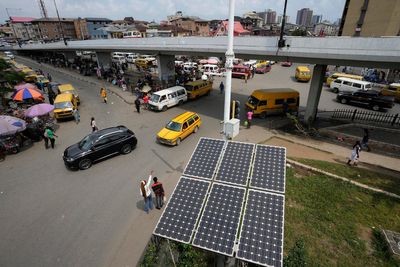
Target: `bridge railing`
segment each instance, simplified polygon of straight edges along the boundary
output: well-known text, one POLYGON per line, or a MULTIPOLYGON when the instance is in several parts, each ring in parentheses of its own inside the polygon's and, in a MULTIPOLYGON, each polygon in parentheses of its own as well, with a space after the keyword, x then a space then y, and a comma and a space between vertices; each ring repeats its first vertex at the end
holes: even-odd
POLYGON ((380 113, 361 110, 353 109, 355 110, 345 109, 335 109, 332 115, 332 119, 344 119, 349 120, 353 122, 356 121, 369 122, 387 125, 398 127, 400 127, 400 118, 399 114, 380 114, 380 113))

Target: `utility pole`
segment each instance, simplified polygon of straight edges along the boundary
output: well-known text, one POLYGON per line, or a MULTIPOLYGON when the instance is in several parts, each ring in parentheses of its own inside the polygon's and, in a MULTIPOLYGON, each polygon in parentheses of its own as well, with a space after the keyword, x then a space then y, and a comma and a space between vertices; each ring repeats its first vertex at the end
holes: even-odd
POLYGON ((65 38, 64 32, 60 18, 58 10, 56 3, 56 0, 53 0, 54 2, 55 7, 59 23, 60 28, 61 30, 62 38, 64 42, 64 43, 67 47, 67 42, 65 38))
POLYGON ((284 11, 282 21, 280 34, 280 38, 278 42, 278 47, 281 48, 285 46, 285 40, 283 38, 284 31, 286 20, 286 12, 287 4, 287 0, 285 0, 284 7, 284 11))
POLYGON ((229 120, 231 100, 232 75, 233 63, 235 57, 233 49, 234 25, 234 12, 235 0, 229 0, 229 11, 228 34, 228 45, 226 53, 225 52, 226 60, 225 66, 226 70, 225 74, 226 76, 226 85, 225 89, 224 108, 223 133, 224 139, 228 140, 227 131, 226 133, 227 124, 229 120))
MULTIPOLYGON (((21 44, 17 36, 15 29, 13 25, 11 16, 10 15, 8 10, 13 8, 5 8, 8 16, 9 18, 10 25, 13 31, 15 39, 19 47, 21 47, 21 44)), ((19 10, 21 9, 16 9, 19 10)))

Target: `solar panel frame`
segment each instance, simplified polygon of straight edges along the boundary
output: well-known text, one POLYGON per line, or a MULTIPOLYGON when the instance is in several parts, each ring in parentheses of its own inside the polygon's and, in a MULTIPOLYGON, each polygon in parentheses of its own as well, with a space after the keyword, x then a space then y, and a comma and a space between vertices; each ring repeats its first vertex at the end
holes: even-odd
POLYGON ((217 182, 213 182, 206 203, 204 204, 204 208, 201 216, 199 220, 198 221, 198 227, 196 228, 194 236, 193 235, 192 245, 206 250, 218 253, 223 255, 230 256, 232 257, 234 254, 236 249, 235 249, 238 238, 239 229, 241 225, 240 224, 240 220, 242 216, 242 213, 245 201, 247 190, 245 187, 235 186, 228 184, 221 183, 217 182), (214 250, 210 248, 193 243, 195 242, 196 238, 199 234, 199 228, 200 230, 202 220, 205 215, 205 212, 207 208, 207 206, 210 200, 211 194, 213 192, 214 186, 220 186, 234 188, 241 190, 243 190, 243 194, 241 203, 239 211, 237 226, 236 227, 234 236, 235 238, 232 245, 232 253, 228 254, 220 251, 214 250))
POLYGON ((202 137, 201 137, 196 145, 195 149, 194 150, 191 155, 189 160, 185 167, 185 168, 182 174, 183 175, 187 177, 191 177, 199 179, 213 180, 222 157, 223 157, 224 152, 226 144, 226 141, 224 140, 214 138, 202 137), (196 152, 198 147, 202 140, 211 140, 215 141, 222 142, 224 143, 221 150, 219 157, 214 168, 213 174, 212 174, 211 178, 207 177, 199 176, 193 174, 187 173, 188 168, 196 152))
POLYGON ((254 155, 252 163, 251 173, 249 179, 249 187, 253 189, 264 190, 277 193, 280 194, 285 194, 286 186, 286 159, 287 151, 285 147, 275 146, 271 145, 267 145, 257 144, 254 153, 254 155), (269 188, 257 186, 252 185, 253 177, 255 166, 257 154, 258 147, 271 147, 281 149, 284 151, 283 160, 284 160, 283 167, 283 190, 277 190, 269 188))
POLYGON ((181 176, 173 191, 171 195, 171 197, 164 209, 158 221, 154 230, 153 229, 153 234, 159 236, 169 239, 177 241, 182 243, 189 244, 191 243, 196 226, 197 225, 204 206, 205 204, 210 187, 211 183, 210 181, 191 178, 192 177, 181 176), (204 183, 208 184, 204 195, 202 199, 201 205, 195 221, 193 225, 193 230, 192 228, 191 233, 188 241, 181 240, 176 238, 161 234, 157 233, 156 232, 160 223, 164 216, 164 215, 168 210, 169 205, 172 205, 171 202, 174 196, 179 184, 182 179, 186 179, 194 181, 200 183, 204 183))
POLYGON ((247 191, 246 203, 245 208, 242 214, 242 223, 238 240, 237 248, 235 257, 242 260, 260 265, 264 266, 273 267, 277 265, 270 265, 260 262, 255 261, 251 259, 248 259, 244 257, 241 257, 238 255, 243 231, 243 227, 246 222, 247 209, 248 207, 250 195, 251 192, 257 192, 257 193, 273 195, 284 198, 283 199, 282 212, 282 237, 281 242, 282 240, 281 249, 281 255, 280 266, 283 266, 283 257, 284 241, 285 209, 285 195, 283 194, 276 193, 258 190, 248 188, 247 191))
POLYGON ((236 186, 242 186, 246 187, 248 185, 250 176, 251 176, 252 170, 253 169, 252 167, 254 160, 255 155, 255 151, 256 145, 251 143, 242 142, 234 141, 227 141, 225 146, 224 148, 224 152, 219 162, 218 167, 215 173, 215 181, 217 181, 221 183, 225 183, 230 184, 236 186), (223 180, 219 179, 218 178, 219 173, 222 166, 223 162, 229 143, 237 143, 246 145, 250 145, 254 148, 252 148, 251 156, 249 164, 249 168, 247 174, 246 179, 244 184, 241 184, 223 180))

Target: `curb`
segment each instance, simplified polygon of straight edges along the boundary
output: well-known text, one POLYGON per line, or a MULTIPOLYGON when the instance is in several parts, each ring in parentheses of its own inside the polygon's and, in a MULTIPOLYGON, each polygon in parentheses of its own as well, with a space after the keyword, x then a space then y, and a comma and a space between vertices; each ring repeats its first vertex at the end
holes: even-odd
POLYGON ((361 188, 373 191, 379 193, 381 193, 394 198, 400 199, 400 195, 399 195, 389 192, 373 187, 368 186, 364 184, 351 180, 347 178, 330 173, 304 164, 298 162, 290 159, 286 159, 287 162, 293 165, 303 169, 311 171, 317 173, 323 174, 333 178, 348 182, 352 184, 361 188))

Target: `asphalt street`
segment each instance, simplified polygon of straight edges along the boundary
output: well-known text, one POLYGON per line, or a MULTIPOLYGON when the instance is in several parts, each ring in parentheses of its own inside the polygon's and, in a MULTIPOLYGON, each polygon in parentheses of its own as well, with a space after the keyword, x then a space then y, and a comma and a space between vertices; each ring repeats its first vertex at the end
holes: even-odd
MULTIPOLYGON (((217 89, 221 78, 215 78, 214 89, 211 95, 162 112, 144 111, 140 114, 136 113, 133 106, 127 104, 115 95, 109 95, 109 104, 102 103, 99 93, 100 89, 84 81, 61 74, 46 66, 19 59, 19 62, 51 73, 54 81, 73 84, 79 91, 81 99, 81 123, 77 125, 74 121, 60 122, 55 149, 46 150, 43 143, 36 143, 30 148, 18 154, 8 156, 5 161, 0 163, 0 266, 135 266, 162 212, 154 209, 148 216, 143 210, 143 202, 139 190, 139 181, 146 178, 152 169, 163 184, 167 193, 172 191, 198 140, 202 136, 220 138, 221 122, 223 115, 223 96, 217 89), (91 131, 89 119, 94 116, 99 129, 123 124, 134 131, 138 139, 138 147, 129 155, 119 155, 94 165, 87 171, 71 171, 65 168, 62 158, 62 154, 65 148, 81 139, 91 131), (187 110, 198 112, 203 122, 199 132, 188 137, 177 147, 169 147, 155 143, 155 135, 170 119, 187 110)), ((247 82, 233 78, 233 91, 232 98, 244 103, 251 91, 260 88, 289 87, 299 90, 301 94, 301 107, 306 105, 309 83, 298 83, 293 80, 295 66, 288 68, 275 65, 270 73, 264 75, 258 74, 247 82)), ((336 96, 331 92, 324 90, 321 96, 320 109, 332 110, 336 108, 353 108, 331 100, 336 96)), ((400 109, 398 103, 391 113, 398 113, 400 109)), ((251 131, 242 131, 240 135, 248 135, 251 131)), ((263 125, 264 121, 256 120, 255 124, 263 125)))

